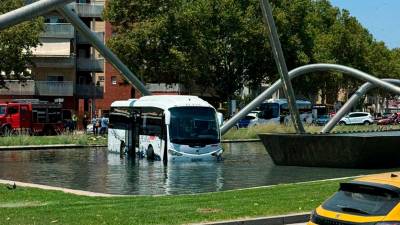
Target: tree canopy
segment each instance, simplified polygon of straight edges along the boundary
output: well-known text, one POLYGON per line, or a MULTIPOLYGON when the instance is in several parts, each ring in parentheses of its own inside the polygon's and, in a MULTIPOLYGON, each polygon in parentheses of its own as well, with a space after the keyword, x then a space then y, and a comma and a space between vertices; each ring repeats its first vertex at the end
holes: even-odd
MULTIPOLYGON (((138 72, 145 82, 163 82, 168 83, 179 82, 190 88, 195 83, 202 91, 212 93, 221 100, 232 99, 244 85, 255 88, 261 84, 275 81, 278 77, 268 41, 267 32, 261 16, 261 11, 258 0, 143 0, 110 0, 107 5, 104 16, 113 25, 114 33, 108 44, 121 58, 127 65, 138 72)), ((289 70, 299 66, 311 63, 335 63, 353 67, 380 77, 399 77, 400 73, 398 60, 399 50, 389 50, 382 42, 377 42, 369 32, 347 11, 332 6, 328 0, 271 0, 274 15, 289 70)), ((324 96, 335 98, 340 88, 354 88, 359 82, 337 74, 329 76, 322 73, 296 79, 293 83, 296 92, 310 98, 322 90, 324 96)))
MULTIPOLYGON (((22 81, 29 78, 31 74, 30 70, 34 65, 32 61, 32 48, 37 46, 40 44, 39 35, 43 30, 43 20, 40 18, 34 20, 25 22, 7 29, 0 31, 0 74, 0 88, 5 88, 5 80, 13 79, 22 81)), ((0 3, 0 14, 3 14, 17 8, 23 6, 25 1, 21 0, 2 0, 0 3)))

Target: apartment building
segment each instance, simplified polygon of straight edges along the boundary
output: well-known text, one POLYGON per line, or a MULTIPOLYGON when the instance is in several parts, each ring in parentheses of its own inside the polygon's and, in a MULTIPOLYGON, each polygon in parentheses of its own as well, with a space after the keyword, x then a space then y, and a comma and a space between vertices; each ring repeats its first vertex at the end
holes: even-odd
MULTIPOLYGON (((45 29, 40 38, 42 45, 33 50, 36 67, 32 68, 32 79, 23 84, 12 80, 7 81, 8 89, 0 89, 0 99, 6 100, 21 99, 37 99, 52 102, 62 102, 64 108, 72 110, 80 117, 85 113, 91 117, 108 113, 112 102, 121 99, 138 98, 141 94, 125 80, 115 68, 105 60, 77 30, 65 19, 55 11, 45 15, 45 29)), ((107 0, 77 0, 67 6, 74 10, 85 24, 94 32, 99 39, 105 41, 112 37, 112 24, 102 21, 102 14, 107 0)), ((181 84, 148 84, 147 89, 155 94, 180 94, 185 92, 181 84)))
MULTIPOLYGON (((42 45, 33 50, 35 66, 32 70, 32 79, 23 84, 16 81, 7 81, 7 85, 10 89, 0 89, 0 98, 5 100, 33 98, 53 102, 62 102, 65 109, 70 109, 81 115, 85 112, 91 114, 95 111, 96 99, 100 99, 104 96, 103 91, 105 72, 105 61, 101 55, 92 47, 88 41, 84 38, 74 29, 73 25, 67 22, 64 18, 54 11, 45 15, 45 32, 42 33, 40 38, 42 45)), ((104 41, 105 35, 105 24, 101 17, 105 4, 105 0, 79 0, 68 5, 71 8, 76 12, 84 23, 94 31, 99 39, 104 41)))

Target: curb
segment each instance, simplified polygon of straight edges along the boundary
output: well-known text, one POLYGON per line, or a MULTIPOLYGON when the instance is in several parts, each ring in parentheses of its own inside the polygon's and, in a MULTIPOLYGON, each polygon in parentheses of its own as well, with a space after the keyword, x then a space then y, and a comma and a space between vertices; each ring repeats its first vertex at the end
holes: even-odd
POLYGON ((82 148, 90 148, 107 147, 107 145, 86 145, 68 144, 56 144, 52 145, 41 145, 21 146, 0 146, 0 151, 5 151, 24 150, 33 150, 52 149, 63 149, 82 148))
POLYGON ((308 222, 310 217, 310 213, 297 213, 299 214, 279 215, 280 216, 263 217, 248 219, 244 219, 225 221, 217 222, 201 223, 191 224, 194 225, 281 225, 299 223, 303 223, 308 222))

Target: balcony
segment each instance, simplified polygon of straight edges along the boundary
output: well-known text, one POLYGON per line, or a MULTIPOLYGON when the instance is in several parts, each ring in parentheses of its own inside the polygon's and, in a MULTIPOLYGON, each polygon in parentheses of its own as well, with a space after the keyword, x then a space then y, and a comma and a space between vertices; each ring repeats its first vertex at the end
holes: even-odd
POLYGON ((70 39, 74 38, 75 32, 74 33, 74 28, 71 24, 61 23, 46 23, 45 25, 45 29, 44 33, 41 34, 41 37, 46 38, 66 38, 70 39))
POLYGON ((36 67, 41 68, 74 68, 75 64, 75 57, 73 56, 67 56, 63 57, 59 56, 37 56, 33 58, 34 64, 35 62, 36 67))
POLYGON ((103 86, 98 86, 91 84, 76 84, 75 89, 75 96, 79 97, 80 98, 94 98, 99 99, 103 98, 103 92, 104 94, 103 86))
POLYGON ((36 81, 35 84, 36 88, 35 89, 36 95, 45 96, 73 96, 74 90, 73 81, 36 81))
POLYGON ((104 59, 86 58, 78 58, 77 63, 77 67, 78 71, 91 72, 103 72, 104 70, 104 59))
POLYGON ((102 17, 102 13, 104 8, 104 4, 100 4, 82 3, 76 3, 72 5, 72 9, 74 9, 77 14, 81 17, 100 18, 102 17))
MULTIPOLYGON (((78 33, 77 36, 77 43, 80 44, 90 44, 88 40, 85 37, 78 33)), ((99 38, 104 44, 104 32, 94 32, 98 39, 99 38)))
POLYGON ((0 95, 8 95, 27 96, 33 96, 35 93, 35 82, 32 80, 28 80, 25 82, 21 82, 17 80, 5 80, 5 84, 8 89, 4 88, 0 89, 0 95))

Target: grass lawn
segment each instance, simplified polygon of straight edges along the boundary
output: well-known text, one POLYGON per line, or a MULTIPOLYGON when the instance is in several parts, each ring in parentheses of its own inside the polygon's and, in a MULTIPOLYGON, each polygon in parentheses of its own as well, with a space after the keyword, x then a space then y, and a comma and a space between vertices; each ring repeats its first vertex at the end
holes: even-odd
POLYGON ((62 134, 64 135, 48 136, 32 136, 26 135, 6 136, 0 138, 0 146, 4 146, 39 145, 64 144, 92 145, 103 145, 107 144, 107 137, 90 135, 84 134, 62 134))
POLYGON ((4 185, 0 185, 0 224, 92 224, 133 224, 137 225, 156 224, 184 224, 202 222, 275 215, 300 212, 309 212, 337 190, 340 181, 323 181, 294 184, 288 184, 252 189, 220 192, 192 195, 166 196, 143 196, 121 197, 92 197, 78 196, 57 191, 47 191, 36 189, 18 187, 14 190, 8 190, 4 185))

